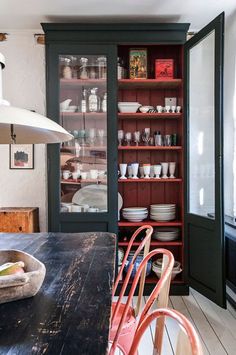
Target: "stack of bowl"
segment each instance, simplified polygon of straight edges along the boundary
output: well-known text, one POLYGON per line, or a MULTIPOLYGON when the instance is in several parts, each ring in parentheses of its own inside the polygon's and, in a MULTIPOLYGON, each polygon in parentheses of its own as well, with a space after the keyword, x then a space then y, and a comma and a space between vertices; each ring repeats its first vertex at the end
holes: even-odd
POLYGON ((122 212, 123 218, 131 222, 138 222, 142 221, 147 218, 148 214, 148 209, 144 207, 131 207, 127 208, 123 208, 122 212))
MULTIPOLYGON (((136 258, 134 262, 134 266, 131 274, 131 278, 134 278, 135 275, 139 266, 142 261, 144 257, 143 252, 140 252, 136 258)), ((130 264, 132 261, 135 251, 133 250, 131 250, 128 256, 126 264, 125 265, 124 270, 127 274, 130 264)), ((152 263, 150 258, 147 263, 146 274, 147 277, 151 272, 152 268, 152 263)))
POLYGON ((150 206, 150 219, 157 221, 170 221, 175 219, 176 217, 176 205, 174 204, 155 204, 150 206))
MULTIPOLYGON (((162 267, 162 259, 156 259, 152 264, 152 269, 153 271, 157 276, 159 278, 161 277, 162 267)), ((171 280, 173 280, 176 276, 178 274, 182 272, 181 266, 180 262, 176 261, 175 260, 174 266, 172 271, 171 280)))
POLYGON ((180 232, 179 228, 173 227, 162 227, 160 228, 155 228, 153 234, 152 233, 152 238, 157 240, 165 242, 169 241, 173 241, 179 238, 180 232))

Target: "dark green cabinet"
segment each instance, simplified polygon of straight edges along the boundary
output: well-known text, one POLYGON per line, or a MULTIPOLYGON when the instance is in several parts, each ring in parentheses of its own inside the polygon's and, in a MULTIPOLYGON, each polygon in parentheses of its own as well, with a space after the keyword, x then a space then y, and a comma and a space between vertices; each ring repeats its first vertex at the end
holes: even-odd
MULTIPOLYGON (((107 231, 116 233, 119 247, 125 249, 132 232, 143 223, 148 223, 157 229, 166 227, 179 229, 179 240, 171 242, 163 242, 153 239, 150 248, 163 247, 168 248, 181 263, 183 271, 171 284, 171 292, 177 294, 187 294, 189 284, 219 304, 225 305, 225 291, 223 265, 224 246, 222 236, 223 215, 222 200, 222 144, 222 107, 218 100, 222 94, 221 80, 222 76, 221 64, 222 54, 223 13, 215 23, 198 34, 191 41, 185 42, 189 24, 42 24, 46 40, 47 88, 47 115, 61 124, 74 135, 75 139, 72 143, 57 145, 48 145, 48 218, 50 231, 74 232, 93 231, 107 231), (130 178, 123 180, 118 178, 119 163, 159 164, 161 162, 176 162, 176 177, 172 179, 140 179, 135 181, 130 178), (160 222, 149 219, 144 222, 131 222, 124 219, 119 207, 148 207, 160 203, 175 203, 177 211, 174 221, 160 222), (152 133, 159 131, 166 135, 175 134, 178 138, 176 145, 169 147, 134 145, 125 142, 118 148, 117 131, 122 130, 126 132, 142 131, 149 127, 152 133), (167 97, 176 98, 180 111, 169 113, 117 113, 117 101, 133 101, 155 107, 159 105, 165 106, 165 101, 167 97), (147 68, 146 79, 130 79, 128 74, 129 66, 129 54, 131 49, 145 49, 147 54, 147 68), (155 59, 172 59, 174 63, 174 76, 168 80, 155 76, 155 59), (202 120, 207 116, 211 136, 207 126, 201 130, 196 117, 199 116, 196 92, 198 93, 201 81, 210 103, 199 97, 199 104, 202 108, 202 120), (117 57, 127 70, 126 76, 117 78, 117 57), (213 93, 204 81, 204 69, 207 70, 205 77, 212 80, 213 93), (201 70, 198 85, 194 76, 195 70, 201 70), (202 165, 203 173, 191 163, 195 161, 202 165), (205 60, 191 60, 196 56, 206 55, 205 60), (195 130, 199 147, 192 140, 195 130), (211 139, 208 149, 206 154, 207 139, 211 139), (209 246, 214 250, 214 257, 210 253, 209 246), (208 72, 214 63, 215 71, 208 72), (208 228, 214 237, 208 237, 208 228), (211 156, 215 156, 214 163, 210 162, 211 156), (217 272, 214 267, 218 261, 217 272), (221 21, 221 27, 215 24, 221 21), (211 205, 205 202, 211 199, 211 205), (208 267, 211 273, 205 272, 208 267)), ((157 281, 156 275, 152 274, 146 279, 145 292, 149 293, 157 281)))

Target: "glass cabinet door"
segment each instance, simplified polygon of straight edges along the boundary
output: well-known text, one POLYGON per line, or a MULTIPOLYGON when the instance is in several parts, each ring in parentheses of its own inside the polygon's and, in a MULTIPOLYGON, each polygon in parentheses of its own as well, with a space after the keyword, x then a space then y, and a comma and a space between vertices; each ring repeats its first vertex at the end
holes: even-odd
POLYGON ((60 151, 61 184, 60 185, 61 195, 60 208, 61 212, 77 212, 81 213, 88 212, 108 212, 107 175, 107 76, 107 59, 106 55, 59 55, 60 94, 59 94, 60 124, 75 137, 73 140, 61 144, 60 151))

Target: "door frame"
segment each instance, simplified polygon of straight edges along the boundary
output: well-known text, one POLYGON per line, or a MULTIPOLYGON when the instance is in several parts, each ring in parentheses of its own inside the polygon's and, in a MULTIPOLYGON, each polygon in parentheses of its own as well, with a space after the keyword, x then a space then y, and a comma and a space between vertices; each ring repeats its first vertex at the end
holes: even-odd
POLYGON ((224 215, 223 170, 223 66, 224 52, 223 48, 224 28, 224 13, 222 13, 184 44, 184 66, 185 70, 184 74, 185 82, 184 96, 185 118, 185 206, 184 217, 185 223, 184 229, 185 239, 185 258, 186 272, 185 277, 191 287, 192 287, 221 306, 226 308, 226 296, 225 283, 226 285, 225 270, 224 215), (188 170, 189 152, 189 121, 188 123, 189 111, 189 50, 205 37, 213 31, 215 31, 215 83, 214 92, 215 114, 215 207, 215 218, 214 222, 210 219, 189 213, 189 201, 188 197, 189 193, 189 174, 188 170), (191 278, 189 274, 190 263, 189 256, 189 242, 187 221, 189 221, 207 228, 214 224, 214 229, 218 234, 217 254, 215 256, 221 265, 217 271, 219 283, 215 293, 208 289, 201 283, 191 278))

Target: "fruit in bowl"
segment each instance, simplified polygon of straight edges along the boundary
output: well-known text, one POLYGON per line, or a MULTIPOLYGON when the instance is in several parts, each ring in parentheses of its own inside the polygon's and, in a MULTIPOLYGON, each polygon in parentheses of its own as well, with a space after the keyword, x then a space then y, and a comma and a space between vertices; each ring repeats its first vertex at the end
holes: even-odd
POLYGON ((24 269, 25 264, 24 263, 23 261, 19 261, 14 263, 13 262, 9 262, 4 264, 0 266, 0 276, 6 276, 16 274, 21 274, 25 272, 24 269))

